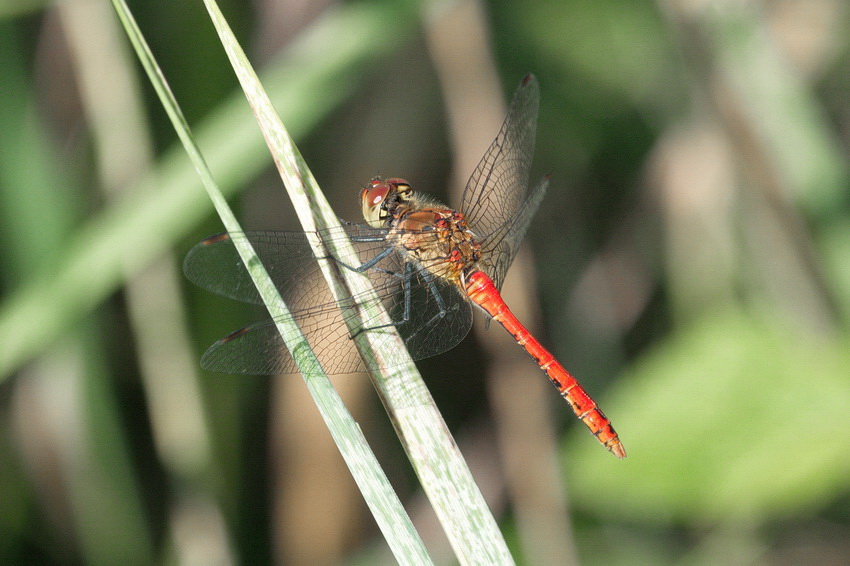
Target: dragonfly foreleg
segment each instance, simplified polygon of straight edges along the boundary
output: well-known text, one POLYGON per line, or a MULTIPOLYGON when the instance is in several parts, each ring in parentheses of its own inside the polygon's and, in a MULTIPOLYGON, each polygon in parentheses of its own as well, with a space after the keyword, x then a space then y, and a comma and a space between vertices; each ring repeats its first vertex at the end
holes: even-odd
MULTIPOLYGON (((382 260, 395 251, 392 247, 388 247, 372 258, 358 266, 353 266, 346 263, 335 257, 330 256, 324 259, 331 259, 339 265, 351 271, 361 273, 373 268, 382 260)), ((388 270, 377 268, 381 272, 393 275, 399 275, 396 273, 388 270)))

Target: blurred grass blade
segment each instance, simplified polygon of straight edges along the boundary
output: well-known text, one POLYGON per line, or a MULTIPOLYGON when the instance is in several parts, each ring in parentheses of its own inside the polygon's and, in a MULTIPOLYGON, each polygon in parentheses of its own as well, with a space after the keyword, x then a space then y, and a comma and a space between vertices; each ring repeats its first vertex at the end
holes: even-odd
MULTIPOLYGON (((170 553, 181 563, 187 563, 202 550, 208 556, 216 556, 222 566, 234 564, 234 550, 227 534, 223 507, 207 483, 194 481, 214 465, 209 413, 195 350, 190 343, 188 318, 181 291, 182 275, 175 252, 168 252, 149 264, 141 273, 128 274, 124 290, 124 305, 135 348, 139 379, 144 392, 153 447, 170 484, 179 487, 170 491, 165 513, 170 553)), ((108 203, 132 187, 132 182, 153 167, 152 133, 144 111, 143 94, 134 56, 111 6, 105 3, 72 1, 59 4, 60 22, 70 47, 71 60, 79 88, 81 105, 90 128, 94 160, 97 164, 97 185, 108 203)))
MULTIPOLYGON (((372 333, 359 333, 355 340, 368 365, 373 368, 370 374, 425 490, 461 563, 512 564, 512 559, 496 522, 489 510, 435 404, 412 362, 392 370, 380 370, 382 350, 371 343, 372 333)), ((308 231, 334 226, 338 221, 290 138, 251 66, 213 0, 204 0, 225 49, 255 114, 304 228, 308 231)), ((368 276, 343 269, 344 283, 339 281, 328 265, 323 265, 328 284, 337 297, 371 293, 368 276)), ((343 259, 356 257, 351 249, 331 249, 331 253, 343 259)), ((398 338, 392 352, 405 351, 404 343, 398 338)), ((315 242, 318 257, 324 256, 320 242, 315 242)), ((391 322, 386 313, 375 313, 387 323, 391 322)), ((383 345, 388 343, 386 334, 382 333, 383 345)))
POLYGON ((593 457, 586 443, 569 442, 568 475, 574 483, 576 504, 603 510, 623 521, 676 522, 683 524, 752 526, 810 514, 818 507, 829 508, 837 494, 846 492, 850 455, 836 439, 850 438, 850 396, 846 395, 850 354, 845 337, 823 340, 796 326, 771 309, 728 307, 701 316, 645 351, 610 402, 633 433, 635 449, 627 467, 606 466, 593 457), (662 457, 666 466, 657 465, 662 457))
MULTIPOLYGON (((126 434, 124 406, 115 377, 107 363, 110 354, 102 316, 89 316, 26 367, 14 382, 3 388, 2 437, 0 444, 0 564, 45 561, 47 554, 22 558, 11 549, 28 539, 42 545, 52 538, 49 528, 36 536, 31 529, 39 523, 37 507, 69 533, 62 560, 97 565, 113 564, 116 556, 126 557, 125 566, 155 563, 155 537, 147 520, 144 490, 136 469, 133 449, 126 434)), ((21 56, 25 44, 17 30, 5 22, 0 25, 0 142, 0 221, 3 228, 3 251, 0 257, 2 286, 19 283, 15 276, 29 277, 45 261, 51 261, 85 211, 85 188, 64 162, 46 134, 50 129, 33 104, 32 78, 21 56)))
MULTIPOLYGON (((39 266, 5 296, 0 307, 0 381, 44 349, 118 288, 123 281, 193 230, 209 214, 209 200, 204 196, 198 176, 188 163, 184 149, 175 145, 158 158, 155 168, 63 238, 47 260, 45 255, 26 252, 39 266), (156 234, 157 237, 139 238, 139 234, 156 234)), ((291 113, 288 126, 295 136, 304 135, 357 90, 357 86, 368 77, 362 70, 373 66, 413 35, 409 32, 415 21, 415 12, 409 5, 388 0, 372 0, 338 6, 321 14, 263 69, 264 84, 273 93, 275 104, 291 113), (392 24, 395 33, 376 42, 371 39, 392 24), (334 40, 334 50, 324 47, 334 40)), ((197 125, 194 133, 225 196, 239 191, 267 165, 267 153, 247 110, 242 94, 234 92, 197 125)))
MULTIPOLYGON (((284 304, 247 239, 234 237, 234 242, 242 260, 248 268, 269 311, 278 323, 278 329, 301 370, 321 413, 367 501, 389 544, 399 561, 409 563, 431 563, 422 543, 388 481, 367 445, 358 426, 343 405, 297 326, 292 323, 284 304)), ((241 233, 241 228, 218 188, 188 128, 186 121, 125 4, 119 0, 113 3, 145 69, 171 120, 228 231, 232 234, 241 233)), ((288 155, 300 170, 304 168, 297 155, 288 155)))

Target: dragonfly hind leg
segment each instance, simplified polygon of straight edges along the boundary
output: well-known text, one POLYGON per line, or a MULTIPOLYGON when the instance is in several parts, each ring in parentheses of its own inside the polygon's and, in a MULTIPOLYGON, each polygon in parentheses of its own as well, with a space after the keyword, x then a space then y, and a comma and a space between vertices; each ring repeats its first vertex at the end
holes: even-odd
MULTIPOLYGON (((402 320, 360 329, 350 336, 352 340, 364 332, 372 331, 390 327, 398 327, 403 324, 409 322, 411 313, 411 304, 410 281, 412 268, 410 263, 405 263, 404 270, 404 274, 375 267, 374 264, 378 262, 374 259, 363 265, 372 264, 374 270, 396 277, 404 279, 402 284, 404 291, 404 307, 402 320)), ((378 257, 378 259, 388 254, 383 252, 378 257)))
POLYGON ((389 323, 360 329, 352 335, 352 339, 363 332, 378 330, 390 327, 400 328, 411 321, 412 315, 412 277, 415 269, 420 274, 427 285, 429 292, 439 309, 436 314, 405 338, 406 341, 417 335, 421 330, 430 328, 438 321, 451 314, 432 276, 427 270, 414 268, 413 264, 407 262, 402 273, 380 270, 385 273, 403 278, 403 309, 402 318, 389 323))
MULTIPOLYGON (((451 314, 450 310, 447 307, 442 295, 435 282, 432 275, 424 268, 420 272, 427 284, 431 295, 440 310, 426 322, 420 326, 411 334, 405 338, 405 342, 413 338, 422 331, 432 328, 438 321, 443 319, 451 314)), ((410 288, 408 287, 406 291, 408 302, 410 299, 410 288)), ((456 311, 458 307, 455 304, 451 310, 456 311)))
MULTIPOLYGON (((389 323, 361 328, 350 335, 350 339, 354 339, 362 333, 391 327, 400 328, 411 321, 412 315, 412 279, 414 272, 418 272, 427 286, 429 295, 432 296, 438 308, 438 312, 408 335, 405 340, 411 339, 422 331, 430 328, 440 320, 451 314, 432 274, 410 262, 404 262, 404 267, 401 272, 377 266, 382 260, 390 256, 395 250, 391 248, 387 248, 358 266, 353 266, 334 258, 329 258, 342 267, 354 272, 361 273, 372 271, 402 279, 403 299, 403 310, 401 319, 394 320, 389 323)), ((457 310, 456 304, 452 310, 457 310)))

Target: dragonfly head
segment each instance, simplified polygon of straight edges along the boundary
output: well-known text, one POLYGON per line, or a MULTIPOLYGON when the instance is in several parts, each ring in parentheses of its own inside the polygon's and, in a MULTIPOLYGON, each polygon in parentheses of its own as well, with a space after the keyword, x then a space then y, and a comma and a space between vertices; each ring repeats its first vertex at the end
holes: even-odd
POLYGON ((375 176, 361 192, 361 204, 364 220, 371 226, 377 228, 386 227, 393 216, 398 205, 406 202, 411 198, 412 190, 409 184, 406 180, 398 178, 389 178, 385 180, 375 176))

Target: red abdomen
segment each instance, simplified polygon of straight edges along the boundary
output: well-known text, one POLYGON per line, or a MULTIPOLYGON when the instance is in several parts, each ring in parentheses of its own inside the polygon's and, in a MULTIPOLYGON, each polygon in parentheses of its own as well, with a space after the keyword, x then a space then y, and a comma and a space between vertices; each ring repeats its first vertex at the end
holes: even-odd
POLYGON ((607 449, 620 458, 624 458, 627 454, 610 421, 578 382, 529 332, 510 311, 490 278, 484 272, 476 271, 467 277, 465 290, 470 299, 481 307, 495 320, 500 323, 535 360, 561 394, 568 402, 577 416, 607 449))

